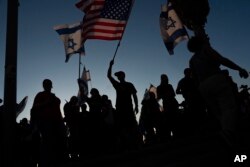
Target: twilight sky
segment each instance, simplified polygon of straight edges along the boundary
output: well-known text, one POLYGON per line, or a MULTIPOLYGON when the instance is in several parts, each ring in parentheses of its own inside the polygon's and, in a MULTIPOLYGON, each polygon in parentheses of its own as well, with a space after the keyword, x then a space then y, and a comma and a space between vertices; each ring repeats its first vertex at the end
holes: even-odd
MULTIPOLYGON (((70 97, 77 94, 78 90, 77 80, 78 76, 78 55, 73 55, 70 59, 68 63, 64 62, 65 56, 63 44, 58 35, 52 28, 56 25, 68 23, 71 24, 82 20, 84 14, 74 6, 78 0, 65 1, 59 0, 33 0, 31 1, 19 0, 20 4, 19 11, 18 52, 17 87, 17 103, 25 96, 29 97, 27 105, 25 109, 18 118, 18 120, 24 117, 29 118, 29 114, 35 95, 42 90, 42 81, 46 78, 53 80, 53 87, 52 92, 56 94, 61 100, 61 108, 70 97)), ((113 72, 120 70, 126 71, 126 80, 133 83, 138 92, 139 103, 141 102, 145 89, 149 87, 150 83, 156 86, 160 84, 160 75, 164 73, 168 75, 170 82, 175 90, 179 80, 183 77, 183 72, 184 68, 188 67, 188 62, 191 56, 186 47, 187 41, 184 41, 177 45, 174 56, 169 55, 164 45, 160 35, 159 18, 161 6, 167 0, 156 0, 152 1, 144 0, 136 0, 120 47, 117 54, 113 68, 113 72)), ((232 0, 210 0, 210 11, 206 28, 212 46, 224 56, 230 59, 250 72, 249 42, 250 36, 249 32, 250 28, 250 0, 244 0, 236 1, 232 0)), ((114 54, 118 41, 87 40, 85 44, 86 56, 82 58, 82 62, 90 72, 92 81, 88 84, 90 88, 97 88, 101 94, 107 94, 115 106, 115 91, 106 76, 109 63, 114 54)), ((4 77, 5 55, 7 4, 7 0, 0 0, 0 99, 4 97, 4 77)), ((245 84, 250 85, 250 79, 242 79, 238 76, 238 72, 230 70, 230 74, 238 85, 245 84)), ((180 102, 183 98, 177 94, 177 98, 180 102)), ((190 37, 193 34, 189 32, 190 37)))

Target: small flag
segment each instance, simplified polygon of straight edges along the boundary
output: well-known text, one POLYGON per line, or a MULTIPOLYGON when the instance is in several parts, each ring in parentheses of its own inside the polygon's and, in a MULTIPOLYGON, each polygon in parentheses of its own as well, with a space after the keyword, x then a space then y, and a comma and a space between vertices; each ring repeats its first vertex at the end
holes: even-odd
POLYGON ((148 90, 149 92, 153 92, 155 95, 156 100, 157 98, 157 89, 154 85, 150 84, 150 86, 148 90))
POLYGON ((85 65, 84 67, 81 79, 85 80, 86 81, 90 81, 91 80, 90 75, 90 71, 88 70, 86 70, 85 65))
POLYGON ((82 0, 76 4, 76 7, 85 12, 85 15, 83 19, 82 34, 83 43, 88 39, 114 40, 120 40, 122 37, 132 8, 134 0, 82 0))
POLYGON ((21 101, 18 105, 17 103, 16 119, 24 109, 26 105, 28 100, 28 96, 25 96, 21 101))
POLYGON ((162 5, 160 17, 160 23, 161 35, 163 39, 165 45, 170 55, 173 55, 174 53, 174 48, 179 42, 183 40, 188 39, 188 35, 186 30, 182 23, 177 14, 170 3, 169 3, 165 5, 162 5))
POLYGON ((82 24, 80 23, 81 22, 77 23, 70 25, 67 24, 55 26, 54 29, 55 30, 57 31, 60 36, 60 37, 64 44, 66 56, 66 58, 65 62, 69 62, 68 61, 71 55, 77 53, 84 54, 85 52, 84 46, 83 46, 81 42, 82 42, 81 33, 82 24))
POLYGON ((88 81, 90 81, 91 80, 90 75, 90 73, 88 69, 87 71, 85 67, 84 67, 81 78, 79 79, 78 80, 79 89, 78 93, 79 103, 81 104, 85 103, 86 99, 85 99, 88 95, 89 92, 88 87, 88 81))

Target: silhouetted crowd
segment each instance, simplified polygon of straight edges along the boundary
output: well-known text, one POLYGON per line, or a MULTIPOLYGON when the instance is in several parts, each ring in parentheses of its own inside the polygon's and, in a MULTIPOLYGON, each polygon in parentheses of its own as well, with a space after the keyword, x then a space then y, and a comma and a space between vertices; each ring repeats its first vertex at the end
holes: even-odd
MULTIPOLYGON (((185 77, 179 81, 176 91, 177 94, 183 94, 184 100, 180 105, 175 98, 175 92, 172 86, 168 81, 167 75, 163 74, 161 77, 161 83, 157 88, 157 93, 147 91, 143 99, 140 117, 138 123, 134 123, 134 116, 121 117, 118 110, 113 107, 111 101, 107 95, 100 95, 98 90, 94 88, 90 91, 91 96, 86 98, 86 102, 79 105, 79 97, 72 96, 69 102, 65 102, 63 110, 64 118, 61 114, 60 107, 60 100, 51 92, 45 90, 50 90, 53 83, 49 80, 44 80, 44 85, 45 91, 38 93, 34 101, 33 107, 31 110, 31 118, 30 122, 24 117, 17 126, 18 130, 19 148, 20 152, 19 159, 23 166, 32 167, 39 164, 39 167, 55 165, 69 161, 76 161, 106 154, 112 154, 140 149, 146 147, 168 142, 177 139, 184 139, 189 136, 194 135, 200 135, 221 130, 221 126, 218 119, 212 114, 206 106, 190 74, 189 67, 185 71, 185 77), (159 103, 159 99, 162 99, 163 108, 159 103)), ((250 115, 250 96, 248 86, 242 86, 237 94, 240 110, 239 114, 242 125, 242 128, 247 128, 245 131, 249 130, 250 115)))
POLYGON ((190 68, 184 69, 184 76, 179 82, 176 91, 170 83, 167 74, 162 74, 160 78, 160 84, 156 87, 156 91, 147 90, 141 103, 140 117, 137 122, 136 115, 139 111, 138 104, 137 91, 133 84, 125 80, 125 72, 121 71, 114 73, 117 79, 112 77, 112 67, 114 64, 114 59, 110 62, 107 76, 116 92, 116 102, 114 108, 111 101, 107 95, 101 95, 98 89, 92 88, 90 92, 90 96, 84 95, 81 100, 76 96, 72 96, 69 101, 64 104, 63 111, 63 115, 60 108, 61 101, 55 94, 51 92, 52 86, 52 81, 48 79, 43 80, 43 90, 36 95, 34 101, 30 114, 30 121, 25 118, 20 121, 17 125, 18 147, 20 166, 31 167, 46 167, 55 166, 68 161, 75 161, 108 154, 113 154, 135 150, 168 142, 178 139, 184 139, 189 136, 198 135, 205 135, 211 132, 219 132, 227 144, 233 147, 238 140, 239 132, 248 132, 250 127, 250 97, 248 85, 242 85, 239 89, 230 76, 228 70, 221 70, 218 66, 223 65, 238 71, 241 77, 248 78, 248 72, 227 59, 221 56, 201 39, 194 37, 189 40, 188 49, 194 54, 190 61, 190 68), (184 99, 180 105, 176 99, 176 94, 182 95, 184 99))

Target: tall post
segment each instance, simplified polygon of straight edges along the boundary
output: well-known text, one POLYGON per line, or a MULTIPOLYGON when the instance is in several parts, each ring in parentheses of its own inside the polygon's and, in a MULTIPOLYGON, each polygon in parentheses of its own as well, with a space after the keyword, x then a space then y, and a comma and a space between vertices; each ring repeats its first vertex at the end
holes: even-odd
POLYGON ((81 77, 81 53, 79 53, 79 62, 78 73, 79 75, 78 74, 78 79, 82 78, 81 77))
POLYGON ((18 25, 18 0, 8 0, 7 9, 7 21, 6 44, 5 67, 4 93, 4 101, 3 124, 3 139, 1 144, 3 144, 3 162, 2 167, 8 167, 17 166, 15 156, 16 141, 15 143, 16 137, 15 129, 16 123, 16 103, 17 81, 17 47, 18 25))

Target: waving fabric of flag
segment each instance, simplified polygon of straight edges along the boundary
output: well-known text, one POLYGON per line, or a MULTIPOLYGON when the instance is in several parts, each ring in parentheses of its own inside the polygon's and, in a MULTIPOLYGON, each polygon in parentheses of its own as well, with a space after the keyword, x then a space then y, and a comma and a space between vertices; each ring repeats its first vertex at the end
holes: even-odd
POLYGON ((88 95, 89 90, 88 89, 88 81, 90 81, 91 80, 90 75, 90 73, 88 69, 87 71, 85 67, 84 67, 81 78, 79 79, 78 80, 79 90, 78 95, 79 103, 82 104, 87 100, 85 99, 88 95))
POLYGON ((70 25, 67 24, 55 26, 54 29, 55 30, 57 31, 60 36, 60 37, 64 44, 66 56, 66 58, 65 62, 68 62, 69 59, 72 54, 77 53, 83 53, 84 55, 84 48, 81 42, 82 42, 81 34, 82 30, 82 25, 79 21, 79 23, 77 23, 70 25))
POLYGON ((83 19, 82 33, 83 43, 88 39, 114 40, 118 40, 122 38, 125 29, 133 4, 134 0, 82 0, 76 4, 76 7, 85 12, 85 15, 83 19))
POLYGON ((172 7, 171 3, 166 4, 168 5, 163 5, 161 10, 160 19, 160 23, 161 35, 163 39, 165 45, 170 55, 173 55, 174 53, 174 47, 181 41, 185 39, 188 39, 188 35, 186 30, 178 16, 174 9, 172 7))

